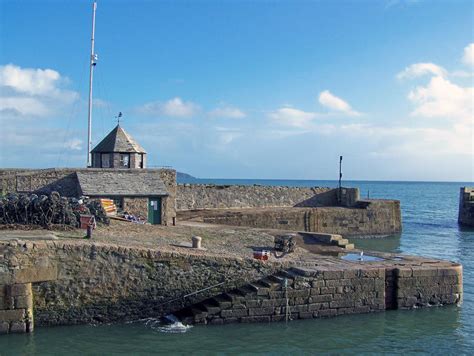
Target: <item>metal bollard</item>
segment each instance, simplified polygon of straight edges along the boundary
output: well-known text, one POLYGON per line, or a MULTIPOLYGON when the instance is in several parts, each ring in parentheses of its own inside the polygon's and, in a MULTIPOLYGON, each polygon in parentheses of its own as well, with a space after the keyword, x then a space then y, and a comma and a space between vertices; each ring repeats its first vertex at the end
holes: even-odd
POLYGON ((199 236, 192 236, 192 247, 197 249, 201 249, 201 244, 202 238, 199 236))
POLYGON ((86 237, 89 239, 93 238, 92 237, 93 225, 91 224, 90 223, 87 227, 87 233, 86 237))

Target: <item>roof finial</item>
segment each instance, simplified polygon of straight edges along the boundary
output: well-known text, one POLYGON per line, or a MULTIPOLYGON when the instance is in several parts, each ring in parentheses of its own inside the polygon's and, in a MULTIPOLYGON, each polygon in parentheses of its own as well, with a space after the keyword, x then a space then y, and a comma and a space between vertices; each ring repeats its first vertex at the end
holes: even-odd
POLYGON ((122 116, 122 112, 119 112, 117 116, 115 117, 117 120, 118 125, 120 125, 120 119, 123 115, 122 116))

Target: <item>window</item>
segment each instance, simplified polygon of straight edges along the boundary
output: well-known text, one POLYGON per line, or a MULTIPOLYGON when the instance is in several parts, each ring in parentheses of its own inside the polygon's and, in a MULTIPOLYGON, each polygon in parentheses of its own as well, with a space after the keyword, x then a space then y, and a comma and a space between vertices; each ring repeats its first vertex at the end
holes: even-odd
POLYGON ((130 155, 128 154, 120 154, 120 167, 123 168, 130 168, 130 155))
POLYGON ((122 211, 124 207, 124 199, 121 197, 112 197, 113 201, 118 210, 122 211))
POLYGON ((140 166, 139 164, 140 168, 144 168, 143 165, 143 157, 144 159, 142 152, 140 155, 140 166))
POLYGON ((110 168, 110 154, 106 153, 108 154, 102 154, 101 157, 101 167, 104 168, 110 168))

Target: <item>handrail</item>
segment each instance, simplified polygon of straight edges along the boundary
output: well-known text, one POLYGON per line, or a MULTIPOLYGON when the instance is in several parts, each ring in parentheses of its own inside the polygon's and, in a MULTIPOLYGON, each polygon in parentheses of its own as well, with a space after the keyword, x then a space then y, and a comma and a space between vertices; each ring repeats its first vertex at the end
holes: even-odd
POLYGON ((166 304, 171 303, 175 301, 185 299, 189 297, 203 292, 222 285, 226 282, 221 282, 219 283, 209 287, 204 288, 199 290, 185 295, 180 297, 175 298, 159 304, 161 306, 166 304))

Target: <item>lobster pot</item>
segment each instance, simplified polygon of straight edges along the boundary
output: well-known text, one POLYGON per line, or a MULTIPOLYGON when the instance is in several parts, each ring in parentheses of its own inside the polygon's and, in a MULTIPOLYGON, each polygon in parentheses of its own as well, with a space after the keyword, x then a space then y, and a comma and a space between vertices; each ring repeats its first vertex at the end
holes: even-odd
POLYGON ((253 255, 254 259, 263 260, 265 261, 269 259, 270 252, 267 250, 261 250, 259 251, 254 251, 253 255))

